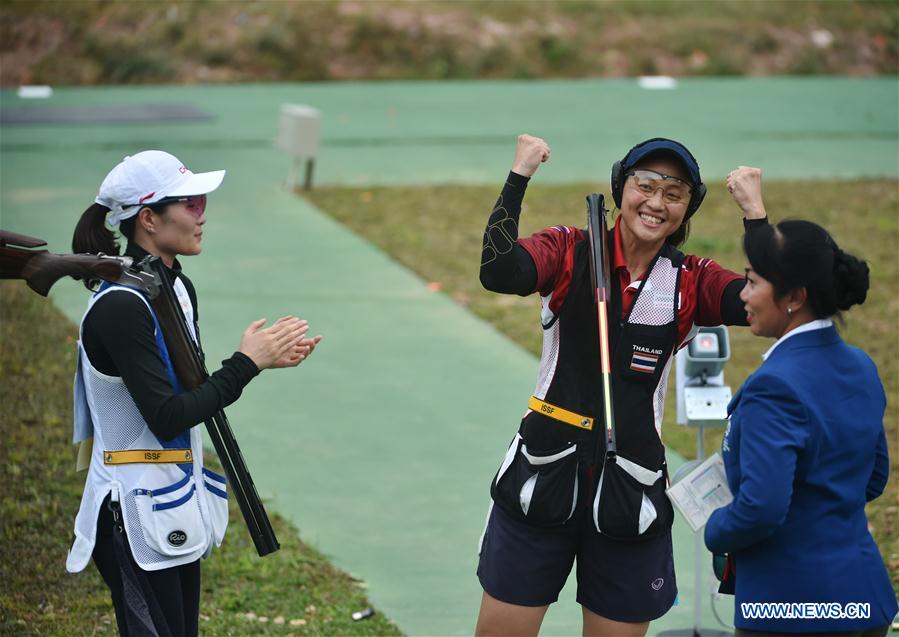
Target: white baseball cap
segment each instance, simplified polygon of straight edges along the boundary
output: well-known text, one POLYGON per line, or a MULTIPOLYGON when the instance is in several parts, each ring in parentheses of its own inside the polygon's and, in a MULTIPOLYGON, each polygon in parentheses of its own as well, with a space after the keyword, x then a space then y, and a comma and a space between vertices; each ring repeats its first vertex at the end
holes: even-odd
POLYGON ((222 170, 203 173, 193 173, 179 160, 167 152, 156 150, 147 150, 126 158, 110 171, 102 183, 95 202, 111 209, 106 219, 109 225, 115 227, 122 221, 136 215, 142 206, 155 203, 167 198, 208 194, 217 189, 222 182, 226 171, 222 170))

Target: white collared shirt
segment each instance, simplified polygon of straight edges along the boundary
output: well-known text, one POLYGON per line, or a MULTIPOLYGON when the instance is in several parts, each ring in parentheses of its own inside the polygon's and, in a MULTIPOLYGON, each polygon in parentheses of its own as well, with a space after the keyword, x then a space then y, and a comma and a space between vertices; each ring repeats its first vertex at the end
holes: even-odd
POLYGON ((790 337, 804 332, 827 328, 833 326, 833 321, 829 318, 825 319, 820 319, 805 323, 789 331, 780 337, 762 356, 763 362, 767 359, 775 349, 779 345, 790 337))

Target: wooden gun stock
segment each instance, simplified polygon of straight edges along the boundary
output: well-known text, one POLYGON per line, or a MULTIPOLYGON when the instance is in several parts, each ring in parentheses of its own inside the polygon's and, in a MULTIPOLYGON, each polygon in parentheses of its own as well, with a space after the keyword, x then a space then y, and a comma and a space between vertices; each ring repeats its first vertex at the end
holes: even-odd
POLYGON ((84 254, 64 255, 51 253, 46 250, 34 250, 30 248, 46 245, 44 241, 35 238, 4 231, 0 231, 0 279, 23 279, 31 289, 43 296, 47 296, 53 285, 60 279, 68 275, 76 279, 118 281, 131 263, 130 259, 97 255, 84 254))
POLYGON ((23 235, 6 231, 0 230, 0 246, 16 246, 28 248, 40 247, 46 245, 45 241, 27 235, 23 235))
POLYGON ((54 284, 60 279, 66 276, 71 276, 76 279, 117 281, 121 276, 127 265, 116 258, 100 257, 93 255, 63 255, 53 254, 46 251, 41 251, 28 260, 23 269, 21 278, 25 279, 29 287, 43 296, 47 295, 54 284))

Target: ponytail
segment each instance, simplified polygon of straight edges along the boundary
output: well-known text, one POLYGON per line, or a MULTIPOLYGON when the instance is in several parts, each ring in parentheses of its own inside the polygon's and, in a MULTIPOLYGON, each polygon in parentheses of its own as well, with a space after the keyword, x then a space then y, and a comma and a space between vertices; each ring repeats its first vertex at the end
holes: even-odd
MULTIPOLYGON (((72 245, 73 252, 78 253, 102 254, 116 256, 120 254, 118 242, 114 233, 105 224, 106 216, 110 209, 98 203, 94 203, 84 211, 76 226, 73 236, 72 245)), ((133 241, 136 223, 136 215, 121 221, 118 227, 119 231, 129 242, 133 241)), ((90 290, 94 290, 99 281, 95 280, 85 279, 83 284, 90 290)), ((82 277, 74 276, 73 278, 79 279, 82 277)))
POLYGON ((72 243, 72 250, 76 253, 83 253, 115 255, 119 255, 119 246, 114 233, 105 226, 106 216, 110 209, 98 203, 94 203, 85 210, 77 224, 74 233, 72 243))

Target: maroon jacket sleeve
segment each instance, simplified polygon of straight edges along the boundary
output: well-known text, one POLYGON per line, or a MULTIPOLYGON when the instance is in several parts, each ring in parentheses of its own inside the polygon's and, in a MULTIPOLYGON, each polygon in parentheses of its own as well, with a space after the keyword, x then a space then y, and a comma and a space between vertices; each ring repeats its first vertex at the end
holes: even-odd
POLYGON ((745 324, 745 315, 738 297, 745 281, 745 276, 724 268, 713 260, 688 255, 686 263, 689 267, 696 268, 698 277, 695 316, 694 322, 700 326, 714 326, 724 324, 745 324), (744 322, 737 320, 742 314, 744 322))
POLYGON ((566 259, 570 259, 573 254, 571 248, 579 236, 579 230, 566 226, 554 226, 540 231, 528 237, 519 240, 520 245, 531 255, 537 270, 537 283, 536 288, 542 296, 546 296, 554 290, 560 277, 567 271, 571 269, 566 263, 566 259))

